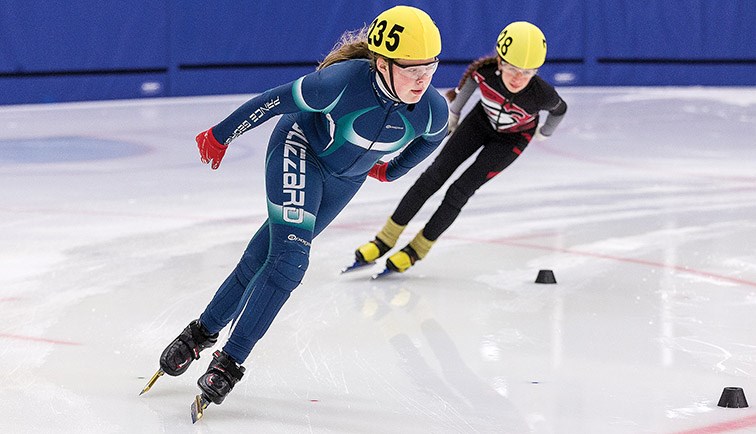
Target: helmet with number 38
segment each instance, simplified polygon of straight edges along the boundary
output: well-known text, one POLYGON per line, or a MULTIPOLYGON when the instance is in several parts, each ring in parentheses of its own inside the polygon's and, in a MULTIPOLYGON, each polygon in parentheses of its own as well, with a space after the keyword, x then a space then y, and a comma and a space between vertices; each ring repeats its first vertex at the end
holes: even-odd
POLYGON ((401 59, 418 60, 431 59, 437 57, 441 50, 441 40, 439 30, 428 14, 421 10, 410 6, 396 6, 380 13, 370 25, 368 31, 368 46, 370 51, 390 59, 401 59))
POLYGON ((500 58, 510 64, 523 69, 536 69, 543 65, 546 56, 547 48, 545 36, 538 27, 528 22, 522 21, 517 21, 509 24, 502 30, 497 39, 496 50, 500 58))

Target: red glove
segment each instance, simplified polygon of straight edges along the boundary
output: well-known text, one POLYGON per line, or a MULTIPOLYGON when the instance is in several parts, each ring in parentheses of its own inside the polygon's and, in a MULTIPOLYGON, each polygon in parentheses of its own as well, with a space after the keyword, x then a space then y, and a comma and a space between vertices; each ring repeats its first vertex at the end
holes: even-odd
POLYGON ((378 161, 370 170, 368 173, 368 176, 376 179, 382 182, 389 182, 386 176, 386 172, 388 167, 388 163, 382 161, 378 161))
POLYGON ((220 143, 216 140, 212 133, 212 127, 206 131, 199 133, 195 139, 197 143, 202 163, 206 164, 212 162, 211 168, 214 170, 218 168, 228 146, 220 143))

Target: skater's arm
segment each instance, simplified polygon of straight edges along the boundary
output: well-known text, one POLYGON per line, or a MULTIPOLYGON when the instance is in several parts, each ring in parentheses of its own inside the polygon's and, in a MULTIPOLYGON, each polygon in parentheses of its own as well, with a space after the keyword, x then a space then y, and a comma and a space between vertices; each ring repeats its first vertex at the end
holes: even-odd
POLYGON ((343 62, 308 74, 294 81, 269 90, 249 100, 243 104, 222 121, 212 128, 213 135, 219 142, 226 145, 247 131, 258 126, 276 115, 299 112, 312 112, 327 113, 332 110, 348 87, 349 82, 355 78, 365 66, 355 62, 343 62))
POLYGON ((447 134, 448 120, 448 109, 445 98, 430 88, 428 92, 428 103, 429 105, 427 126, 424 134, 418 137, 404 148, 401 153, 389 161, 386 170, 386 180, 392 181, 402 176, 430 155, 441 143, 447 134))
POLYGON ((298 112, 313 112, 328 113, 338 102, 354 75, 359 73, 359 69, 364 66, 357 63, 344 63, 319 70, 288 83, 269 90, 247 101, 217 125, 197 135, 196 140, 202 163, 211 163, 212 170, 218 168, 229 144, 240 135, 277 115, 298 112))
POLYGON ((449 134, 453 133, 459 122, 461 111, 478 86, 474 80, 466 80, 462 86, 455 89, 454 88, 455 96, 449 105, 449 123, 448 130, 449 134))
POLYGON ((545 137, 551 136, 566 114, 567 108, 566 102, 554 91, 551 99, 546 107, 548 114, 544 122, 539 129, 539 133, 545 137))
POLYGON ((474 92, 477 88, 477 84, 473 79, 469 79, 460 87, 455 89, 456 96, 453 100, 449 105, 449 112, 458 116, 459 116, 463 108, 474 92))

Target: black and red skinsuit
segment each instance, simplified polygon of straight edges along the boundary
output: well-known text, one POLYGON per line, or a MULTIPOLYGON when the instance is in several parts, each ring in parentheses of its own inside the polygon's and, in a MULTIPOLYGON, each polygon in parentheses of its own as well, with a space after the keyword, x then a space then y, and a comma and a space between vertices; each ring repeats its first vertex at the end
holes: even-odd
POLYGON ((524 89, 515 94, 506 89, 495 61, 478 67, 470 75, 456 90, 457 95, 449 106, 452 114, 457 116, 476 88, 480 88, 481 99, 461 122, 434 161, 417 180, 400 202, 391 219, 403 227, 413 218, 427 200, 442 187, 456 169, 479 149, 479 153, 472 164, 451 184, 441 204, 423 229, 423 237, 434 242, 455 220, 468 200, 483 185, 514 162, 522 153, 535 134, 539 119, 539 112, 543 110, 550 113, 540 131, 544 136, 551 135, 567 110, 567 105, 552 86, 536 74, 524 89))

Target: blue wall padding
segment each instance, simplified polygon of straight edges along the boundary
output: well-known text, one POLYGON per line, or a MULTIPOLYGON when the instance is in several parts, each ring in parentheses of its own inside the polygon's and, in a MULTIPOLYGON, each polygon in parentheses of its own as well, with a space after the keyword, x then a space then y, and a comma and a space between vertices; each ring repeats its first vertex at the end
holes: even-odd
MULTIPOLYGON (((344 30, 359 28, 395 2, 383 1, 303 0, 163 0, 123 0, 116 2, 80 0, 59 3, 39 0, 4 0, 0 13, 0 104, 259 92, 312 70, 318 61, 325 56, 344 30)), ((440 27, 443 43, 442 62, 433 82, 438 87, 454 87, 468 62, 491 53, 499 31, 510 21, 529 20, 543 29, 549 44, 547 62, 539 73, 557 86, 672 85, 756 85, 756 1, 730 0, 688 0, 681 2, 662 0, 566 0, 559 2, 540 0, 482 0, 470 3, 452 0, 416 0, 400 2, 425 9, 440 27)))
POLYGON ((59 2, 43 0, 4 0, 0 12, 0 72, 27 73, 125 69, 142 69, 167 68, 170 60, 168 50, 168 12, 160 2, 148 0, 137 0, 106 2, 99 0, 82 0, 59 2))
POLYGON ((599 19, 591 20, 597 29, 597 37, 594 42, 594 55, 601 58, 638 59, 675 59, 724 60, 745 59, 756 60, 756 31, 753 24, 756 19, 756 2, 746 0, 686 1, 682 2, 672 1, 602 0, 596 2, 599 19))

